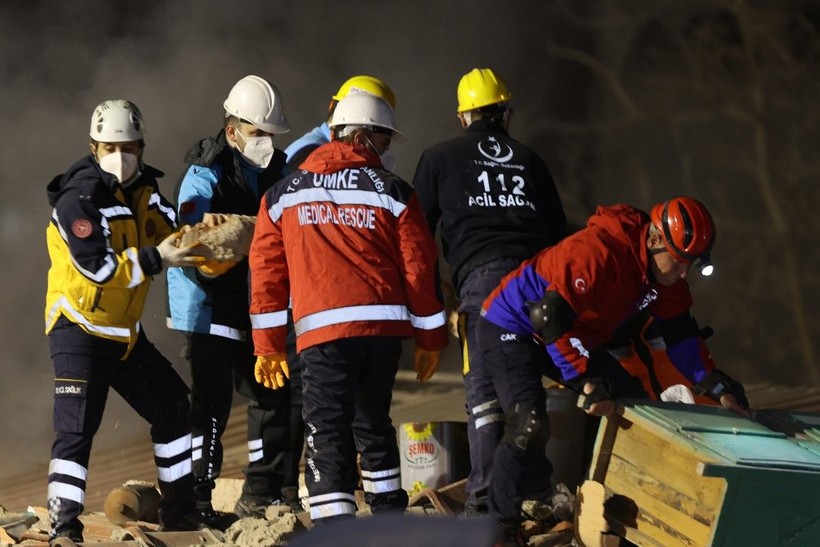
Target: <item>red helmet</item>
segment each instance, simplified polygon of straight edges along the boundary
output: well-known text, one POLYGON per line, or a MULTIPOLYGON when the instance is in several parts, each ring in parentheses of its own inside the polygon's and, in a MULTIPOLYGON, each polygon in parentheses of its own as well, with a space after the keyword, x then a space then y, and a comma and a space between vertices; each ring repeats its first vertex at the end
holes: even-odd
POLYGON ((699 201, 693 198, 685 196, 679 196, 657 204, 651 210, 651 221, 662 233, 665 245, 669 253, 679 261, 691 263, 698 259, 705 263, 709 263, 709 253, 714 243, 716 236, 716 229, 711 216, 705 206, 699 201))

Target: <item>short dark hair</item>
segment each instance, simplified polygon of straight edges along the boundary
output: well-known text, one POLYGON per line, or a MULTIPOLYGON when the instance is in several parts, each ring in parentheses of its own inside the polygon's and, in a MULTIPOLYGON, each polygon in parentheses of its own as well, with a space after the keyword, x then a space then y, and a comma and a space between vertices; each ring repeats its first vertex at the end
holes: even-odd
POLYGON ((488 105, 472 110, 472 120, 483 118, 491 119, 497 122, 501 122, 503 118, 510 110, 507 103, 503 102, 488 105))
POLYGON ((233 115, 226 112, 224 117, 223 124, 223 129, 230 125, 234 125, 243 121, 238 117, 233 115))

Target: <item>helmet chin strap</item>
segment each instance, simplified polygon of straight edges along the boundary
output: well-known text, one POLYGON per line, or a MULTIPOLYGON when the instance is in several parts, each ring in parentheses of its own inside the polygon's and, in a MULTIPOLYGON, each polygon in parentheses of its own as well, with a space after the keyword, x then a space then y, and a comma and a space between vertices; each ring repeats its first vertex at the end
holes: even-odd
POLYGON ((381 156, 381 155, 378 151, 377 147, 371 141, 368 136, 363 134, 364 138, 369 146, 372 152, 374 152, 377 156, 381 156))

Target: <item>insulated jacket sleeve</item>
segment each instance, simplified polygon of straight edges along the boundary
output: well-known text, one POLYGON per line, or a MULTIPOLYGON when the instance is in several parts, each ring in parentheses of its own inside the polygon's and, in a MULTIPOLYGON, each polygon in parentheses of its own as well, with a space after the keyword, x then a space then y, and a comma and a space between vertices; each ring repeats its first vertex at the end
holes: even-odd
POLYGON ((657 287, 658 297, 649 308, 658 323, 667 347, 667 355, 677 370, 693 384, 697 384, 710 372, 715 368, 715 363, 709 350, 700 334, 698 326, 690 311, 693 301, 688 284, 684 279, 670 287, 657 287))
MULTIPOLYGON (((72 264, 89 282, 99 287, 132 288, 145 282, 148 277, 157 273, 161 270, 158 254, 152 245, 139 250, 137 241, 132 242, 122 252, 116 252, 111 245, 110 232, 107 228, 108 218, 94 203, 93 193, 81 191, 69 191, 62 195, 55 205, 54 214, 60 233, 68 247, 72 264)), ((158 225, 158 230, 168 225, 161 213, 162 220, 158 225)), ((117 215, 117 211, 109 211, 108 214, 117 215)))
POLYGON ((568 315, 572 317, 571 326, 558 336, 554 342, 545 344, 546 349, 554 363, 559 369, 564 380, 569 382, 576 381, 586 374, 591 351, 605 342, 604 335, 594 326, 613 311, 607 304, 613 299, 611 283, 607 282, 617 273, 611 272, 602 256, 582 233, 571 240, 565 240, 560 254, 549 252, 538 253, 533 262, 536 272, 543 272, 542 277, 549 283, 545 290, 558 292, 568 307, 568 315))
MULTIPOLYGON (((589 332, 578 320, 574 320, 571 327, 560 335, 554 342, 545 345, 547 353, 559 369, 564 380, 569 381, 574 381, 586 374, 590 355, 589 351, 595 344, 589 332)), ((576 317, 588 307, 588 302, 594 302, 595 296, 590 293, 580 296, 568 289, 567 282, 563 276, 557 276, 547 289, 554 290, 560 294, 568 303, 572 316, 576 317)))
POLYGON ((180 185, 176 201, 179 205, 179 212, 180 224, 195 224, 201 221, 205 213, 210 212, 214 186, 217 184, 219 175, 214 169, 196 165, 190 165, 180 185))
POLYGON ((250 313, 254 346, 256 355, 269 355, 273 353, 285 351, 287 316, 290 289, 287 264, 284 251, 284 245, 279 217, 269 203, 273 193, 269 190, 262 199, 249 253, 250 283, 250 313))
POLYGON ((397 218, 397 234, 400 260, 406 298, 417 346, 427 350, 440 350, 447 346, 448 340, 445 317, 436 282, 437 249, 433 238, 426 224, 415 193, 412 193, 405 209, 397 218))
POLYGON ((413 181, 413 186, 423 213, 431 233, 435 234, 439 220, 441 216, 436 175, 434 171, 434 163, 430 159, 430 151, 425 151, 422 155, 417 166, 413 181))
MULTIPOLYGON (((220 174, 213 168, 192 164, 188 168, 179 186, 177 196, 179 221, 181 225, 193 225, 202 221, 205 214, 211 211, 214 188, 218 183, 220 174)), ((177 268, 184 275, 196 283, 202 285, 210 284, 213 280, 198 274, 198 268, 192 267, 177 268)), ((170 295, 173 299, 182 295, 170 295)))

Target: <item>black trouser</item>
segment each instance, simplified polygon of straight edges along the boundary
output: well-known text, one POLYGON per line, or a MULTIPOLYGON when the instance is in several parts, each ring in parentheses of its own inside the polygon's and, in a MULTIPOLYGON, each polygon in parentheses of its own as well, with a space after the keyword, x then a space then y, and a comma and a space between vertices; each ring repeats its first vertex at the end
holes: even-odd
POLYGON ((86 349, 76 345, 73 351, 94 350, 92 355, 65 352, 60 350, 52 355, 55 373, 54 426, 56 433, 49 467, 48 506, 53 535, 80 535, 84 527, 77 517, 83 512, 89 458, 93 439, 101 422, 110 386, 114 389, 135 411, 151 425, 150 431, 158 473, 158 485, 161 492, 160 511, 164 518, 193 511, 193 477, 191 473, 191 443, 187 387, 170 364, 141 332, 135 346, 124 361, 99 349, 120 346, 122 355, 126 346, 87 335, 76 326, 63 324, 49 335, 52 348, 60 347, 60 341, 69 338, 74 342, 87 341, 86 349))
POLYGON ((356 459, 357 451, 361 456, 362 483, 366 499, 374 512, 406 508, 407 494, 401 488, 399 455, 396 434, 389 415, 393 387, 401 353, 401 339, 394 337, 358 337, 339 340, 310 347, 300 353, 303 370, 304 415, 306 424, 306 465, 305 476, 310 498, 311 519, 316 523, 342 517, 352 517, 356 510, 354 491, 358 482, 356 459))
POLYGON ((476 338, 476 327, 483 302, 499 283, 502 277, 520 264, 521 258, 499 258, 475 268, 464 278, 459 288, 460 306, 459 337, 464 362, 463 367, 471 470, 466 483, 467 498, 465 503, 481 510, 487 507, 487 493, 494 454, 503 432, 504 416, 498 402, 490 372, 487 367, 476 338))
MULTIPOLYGON (((198 504, 201 508, 210 507, 214 479, 220 475, 223 458, 222 436, 231 410, 234 386, 238 392, 250 399, 247 409, 248 446, 249 464, 243 471, 246 477, 242 496, 254 501, 264 501, 270 498, 280 498, 282 488, 297 488, 302 441, 294 444, 291 438, 291 389, 271 390, 256 382, 254 375, 255 359, 252 342, 234 340, 214 335, 194 333, 188 336, 186 355, 191 367, 192 382, 191 413, 193 440, 193 469, 197 482, 196 489, 198 504)), ((291 378, 299 377, 298 362, 291 369, 291 378)))
POLYGON ((551 363, 543 347, 536 343, 531 337, 511 333, 481 317, 477 329, 478 340, 488 368, 491 372, 499 403, 505 414, 504 434, 495 451, 489 489, 489 511, 507 523, 514 524, 520 521, 521 503, 526 492, 536 490, 549 493, 549 478, 552 472, 552 466, 545 454, 546 443, 549 437, 549 427, 546 409, 546 391, 542 385, 542 377, 551 363))

